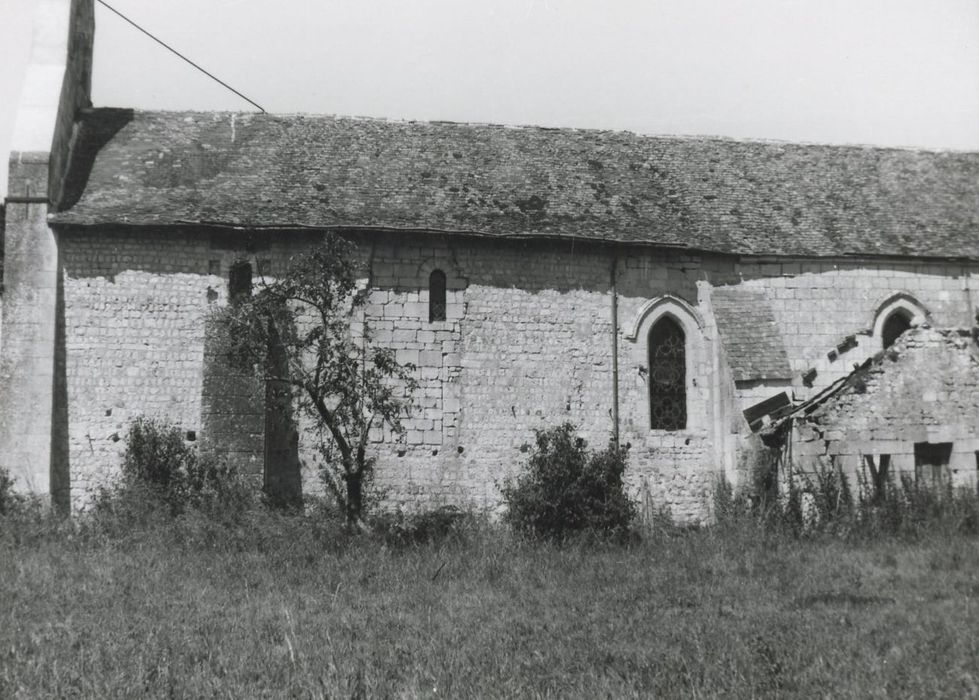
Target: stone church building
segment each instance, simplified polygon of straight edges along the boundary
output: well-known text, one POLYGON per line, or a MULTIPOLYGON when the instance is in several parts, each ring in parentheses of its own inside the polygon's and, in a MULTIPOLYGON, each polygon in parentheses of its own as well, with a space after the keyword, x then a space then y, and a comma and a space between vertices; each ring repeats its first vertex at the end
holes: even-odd
MULTIPOLYGON (((629 488, 645 504, 690 522, 706 518, 715 479, 742 480, 759 429, 841 381, 915 328, 936 343, 972 325, 979 296, 979 153, 641 136, 621 132, 311 116, 91 108, 90 94, 94 16, 92 0, 41 0, 34 50, 18 115, 5 208, 0 404, 0 462, 20 485, 62 504, 83 504, 89 491, 117 472, 128 422, 139 414, 162 418, 260 473, 276 448, 256 389, 219 373, 209 348, 208 315, 238 286, 282 273, 288 260, 331 230, 358 243, 375 339, 418 367, 415 406, 404 437, 377 441, 377 481, 394 504, 461 503, 490 508, 500 501, 497 483, 524 460, 535 429, 571 420, 596 447, 613 438, 630 446, 629 488)), ((852 411, 878 410, 883 421, 914 421, 925 403, 947 400, 946 378, 976 377, 975 355, 935 351, 930 358, 954 357, 954 373, 917 366, 914 388, 872 395, 899 397, 890 403, 849 402, 852 411)), ((953 443, 946 464, 959 484, 975 482, 978 441, 974 425, 960 422, 942 431, 880 431, 887 450, 914 455, 916 443, 953 443)), ((832 435, 873 453, 876 431, 855 435, 840 427, 832 435)), ((979 397, 974 389, 955 395, 975 416, 979 397)), ((300 433, 295 453, 305 464, 308 447, 300 433)))

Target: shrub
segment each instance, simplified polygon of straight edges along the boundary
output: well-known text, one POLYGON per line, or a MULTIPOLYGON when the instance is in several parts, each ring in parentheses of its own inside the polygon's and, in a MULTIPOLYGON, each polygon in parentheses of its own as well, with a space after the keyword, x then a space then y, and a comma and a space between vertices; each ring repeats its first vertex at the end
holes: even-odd
POLYGON ((627 450, 612 445, 600 452, 590 452, 584 439, 575 436, 575 427, 567 422, 552 429, 536 431, 536 447, 521 475, 505 482, 501 490, 508 509, 504 519, 518 532, 561 541, 573 533, 586 532, 606 535, 627 533, 636 515, 636 506, 624 493, 622 476, 627 464, 627 450))
POLYGON ((211 516, 226 516, 238 514, 252 506, 255 500, 254 488, 234 466, 212 455, 202 455, 184 441, 182 431, 177 427, 143 417, 139 417, 131 423, 127 437, 127 446, 122 465, 122 483, 115 489, 104 492, 97 502, 104 510, 114 500, 114 510, 124 510, 131 505, 138 509, 145 506, 152 510, 153 504, 147 502, 155 500, 165 505, 171 516, 183 513, 189 508, 207 511, 211 516), (129 504, 120 504, 119 500, 128 500, 129 504))

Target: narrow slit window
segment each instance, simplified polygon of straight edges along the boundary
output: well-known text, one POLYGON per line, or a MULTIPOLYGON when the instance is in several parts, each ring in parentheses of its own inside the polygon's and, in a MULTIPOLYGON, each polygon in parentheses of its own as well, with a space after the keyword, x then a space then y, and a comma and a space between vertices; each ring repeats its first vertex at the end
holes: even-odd
POLYGON ((252 290, 252 268, 250 263, 246 262, 237 262, 231 266, 229 276, 229 299, 232 303, 240 301, 251 296, 252 290))
POLYGON ((664 317, 653 325, 648 336, 649 366, 648 378, 650 413, 650 425, 652 429, 671 430, 684 430, 687 422, 686 392, 685 335, 679 323, 669 317, 664 317))
POLYGON ((446 321, 446 275, 440 270, 436 269, 430 274, 429 283, 429 322, 446 321))

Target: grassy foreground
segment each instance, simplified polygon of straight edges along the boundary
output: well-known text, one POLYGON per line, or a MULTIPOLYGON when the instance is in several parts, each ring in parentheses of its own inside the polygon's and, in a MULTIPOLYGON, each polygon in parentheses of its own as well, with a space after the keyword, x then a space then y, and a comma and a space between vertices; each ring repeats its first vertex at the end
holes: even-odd
POLYGON ((451 542, 400 549, 370 541, 341 539, 326 548, 305 522, 262 516, 227 534, 192 518, 118 538, 93 537, 69 531, 26 539, 0 536, 0 697, 503 697, 756 696, 963 697, 979 693, 979 542, 963 536, 935 537, 914 543, 887 540, 864 545, 776 537, 751 528, 659 534, 629 546, 557 546, 520 543, 488 527, 451 542))

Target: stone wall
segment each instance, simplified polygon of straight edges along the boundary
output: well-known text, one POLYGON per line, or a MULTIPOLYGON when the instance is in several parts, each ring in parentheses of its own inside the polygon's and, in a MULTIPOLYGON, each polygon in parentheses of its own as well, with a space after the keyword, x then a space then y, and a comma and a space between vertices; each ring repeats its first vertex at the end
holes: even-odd
MULTIPOLYGON (((736 464, 736 449, 746 428, 740 414, 744 404, 787 389, 784 385, 735 387, 726 368, 707 294, 710 283, 742 283, 762 287, 770 297, 794 368, 808 368, 816 354, 791 336, 792 329, 815 343, 830 344, 872 323, 879 290, 918 289, 934 315, 954 319, 969 314, 960 278, 938 264, 855 294, 863 278, 888 266, 867 263, 864 275, 812 266, 765 280, 759 268, 728 259, 644 250, 625 251, 544 241, 513 242, 400 234, 360 238, 365 286, 371 290, 363 312, 379 343, 396 349, 399 359, 419 366, 415 409, 401 438, 377 434, 377 481, 393 503, 408 506, 453 502, 493 508, 499 501, 497 483, 520 466, 533 442, 533 430, 570 420, 594 446, 601 446, 612 436, 612 284, 618 291, 619 428, 621 442, 631 445, 629 486, 648 508, 668 507, 678 521, 705 518, 715 474, 736 464), (680 323, 686 335, 688 426, 680 431, 650 430, 645 368, 649 327, 665 314, 680 323), (447 281, 446 320, 429 322, 428 279, 435 268, 444 271, 447 281), (840 281, 853 285, 838 299, 827 293, 840 281), (815 318, 819 330, 800 330, 815 318)), ((214 403, 207 400, 206 330, 209 308, 226 302, 229 266, 245 259, 271 277, 281 273, 289 256, 309 246, 313 237, 285 233, 273 238, 219 237, 202 231, 73 231, 62 236, 69 449, 74 500, 82 503, 88 489, 115 473, 128 420, 141 413, 165 418, 206 439, 214 403)), ((309 443, 300 441, 308 492, 317 489, 309 443)), ((241 451, 260 454, 255 435, 242 434, 241 451)))
POLYGON ((889 455, 892 473, 903 472, 915 475, 915 445, 923 443, 953 443, 947 473, 954 485, 975 487, 979 449, 979 350, 966 331, 942 330, 921 326, 904 333, 892 347, 870 363, 866 369, 856 372, 842 390, 815 410, 807 420, 799 420, 793 434, 793 456, 802 469, 810 469, 820 461, 827 465, 831 460, 853 479, 862 471, 865 456, 870 455, 877 463, 882 455, 889 455))
POLYGON ((48 226, 47 215, 58 206, 77 110, 89 104, 94 26, 94 0, 41 0, 36 4, 31 55, 18 107, 9 160, 8 203, 4 228, 3 315, 4 340, 0 360, 0 466, 10 472, 19 487, 49 497, 60 509, 68 506, 66 387, 64 380, 64 326, 58 322, 64 313, 64 295, 59 280, 59 253, 56 233, 48 226))
POLYGON ((799 376, 793 381, 798 395, 803 396, 812 393, 802 384, 801 375, 813 367, 818 371, 812 389, 817 391, 850 372, 854 367, 881 349, 879 338, 872 335, 878 310, 896 295, 904 293, 917 300, 928 312, 930 322, 939 327, 968 326, 972 323, 979 287, 979 266, 936 262, 879 262, 872 264, 843 260, 819 262, 750 263, 740 265, 738 272, 746 285, 765 288, 781 331, 792 368, 799 376), (826 357, 851 334, 858 345, 839 353, 835 361, 826 357))

